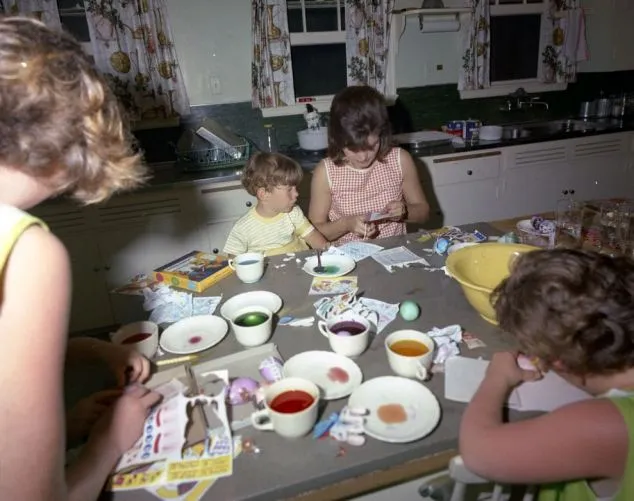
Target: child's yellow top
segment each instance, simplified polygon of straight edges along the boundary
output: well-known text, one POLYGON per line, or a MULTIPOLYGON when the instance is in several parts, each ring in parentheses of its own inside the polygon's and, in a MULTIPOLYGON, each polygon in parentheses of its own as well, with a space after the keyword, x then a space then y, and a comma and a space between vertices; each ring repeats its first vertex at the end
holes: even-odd
POLYGON ((289 213, 280 213, 275 216, 268 218, 259 215, 255 208, 250 209, 246 214, 235 223, 229 235, 223 253, 235 255, 247 252, 259 252, 270 255, 307 250, 308 247, 304 240, 314 229, 299 207, 295 206, 289 213))
POLYGON ((23 232, 29 227, 33 225, 38 225, 47 230, 45 223, 31 215, 12 206, 4 205, 0 204, 0 276, 4 268, 15 244, 23 232))
MULTIPOLYGON (((634 500, 634 393, 628 396, 618 397, 611 397, 610 399, 614 405, 618 408, 622 415, 627 426, 629 441, 628 454, 626 466, 618 492, 610 499, 613 501, 630 501, 634 500)), ((568 482, 558 483, 541 486, 538 499, 540 501, 596 501, 602 499, 596 496, 587 481, 583 480, 568 482)), ((591 454, 592 450, 587 453, 591 454)))

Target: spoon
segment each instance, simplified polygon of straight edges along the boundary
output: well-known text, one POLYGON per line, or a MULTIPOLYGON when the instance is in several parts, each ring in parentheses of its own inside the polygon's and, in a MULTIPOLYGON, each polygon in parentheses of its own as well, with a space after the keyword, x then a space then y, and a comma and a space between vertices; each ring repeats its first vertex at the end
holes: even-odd
POLYGON ((312 269, 316 273, 324 273, 327 271, 325 267, 321 265, 321 252, 322 251, 318 250, 316 251, 317 261, 318 265, 312 269))

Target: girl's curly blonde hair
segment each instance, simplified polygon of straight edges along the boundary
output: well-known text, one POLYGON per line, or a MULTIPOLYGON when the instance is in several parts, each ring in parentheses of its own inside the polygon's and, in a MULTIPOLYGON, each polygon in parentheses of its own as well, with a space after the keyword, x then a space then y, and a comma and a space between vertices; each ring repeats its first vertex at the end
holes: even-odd
POLYGON ((68 192, 85 205, 105 200, 115 192, 133 188, 144 180, 145 171, 138 154, 133 153, 130 133, 124 125, 118 103, 102 76, 98 73, 78 42, 69 35, 49 28, 32 18, 0 18, 0 163, 6 167, 18 170, 42 180, 57 193, 68 192))

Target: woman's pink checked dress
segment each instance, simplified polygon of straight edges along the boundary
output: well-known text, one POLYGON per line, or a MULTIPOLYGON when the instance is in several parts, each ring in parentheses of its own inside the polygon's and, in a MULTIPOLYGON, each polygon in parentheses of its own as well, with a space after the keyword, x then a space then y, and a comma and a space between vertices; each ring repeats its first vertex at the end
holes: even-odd
MULTIPOLYGON (((355 169, 346 164, 338 166, 329 158, 325 159, 326 171, 331 194, 331 206, 328 216, 330 221, 335 221, 345 216, 356 215, 364 215, 374 212, 381 212, 390 201, 403 201, 403 176, 400 161, 400 148, 392 148, 382 162, 376 160, 368 169, 355 169)), ((383 238, 407 233, 405 223, 399 222, 385 222, 377 224, 379 232, 377 238, 383 238)), ((348 232, 335 242, 339 244, 362 239, 363 237, 348 232)))

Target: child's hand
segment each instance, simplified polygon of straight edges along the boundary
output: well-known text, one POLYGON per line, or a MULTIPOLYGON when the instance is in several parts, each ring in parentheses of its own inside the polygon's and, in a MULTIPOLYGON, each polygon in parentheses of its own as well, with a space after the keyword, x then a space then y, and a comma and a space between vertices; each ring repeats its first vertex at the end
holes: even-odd
POLYGON ((91 433, 90 440, 101 441, 105 447, 113 447, 119 456, 130 449, 140 437, 143 431, 143 425, 150 411, 161 399, 161 395, 140 385, 134 385, 128 387, 108 412, 99 419, 91 433))
POLYGON ((539 370, 530 370, 522 369, 518 364, 518 357, 517 353, 507 352, 498 352, 493 355, 492 359, 487 368, 486 377, 491 378, 499 382, 504 382, 509 389, 513 388, 524 382, 535 381, 540 379, 544 376, 539 370))
POLYGON ((401 200, 389 202, 385 207, 382 212, 391 216, 392 220, 397 221, 403 220, 406 215, 407 209, 405 202, 401 200))
POLYGON ((104 348, 101 353, 102 357, 107 364, 116 376, 118 385, 122 387, 128 384, 145 382, 149 378, 150 372, 150 361, 132 348, 120 345, 110 343, 107 348, 104 348))
POLYGON ((84 439, 88 435, 95 424, 109 409, 122 394, 122 390, 117 389, 97 392, 81 400, 66 413, 66 430, 68 442, 73 442, 84 439))
POLYGON ((378 229, 377 229, 375 224, 366 222, 365 216, 349 216, 349 222, 348 226, 349 232, 353 233, 361 237, 370 239, 375 237, 378 233, 378 229))

